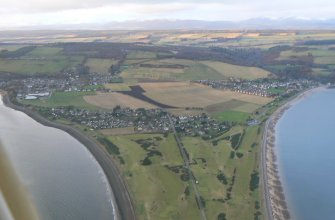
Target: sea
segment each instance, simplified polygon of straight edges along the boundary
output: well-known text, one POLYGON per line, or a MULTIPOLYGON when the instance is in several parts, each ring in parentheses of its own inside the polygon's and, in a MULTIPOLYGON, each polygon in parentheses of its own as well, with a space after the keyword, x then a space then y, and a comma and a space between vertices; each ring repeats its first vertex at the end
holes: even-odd
POLYGON ((276 126, 276 146, 281 177, 289 210, 294 219, 301 220, 335 220, 335 89, 321 89, 308 95, 295 103, 287 110, 279 121, 276 126))
POLYGON ((29 193, 41 219, 46 220, 90 220, 94 219, 105 220, 115 219, 114 214, 114 205, 113 193, 108 183, 106 176, 96 160, 82 144, 74 138, 62 130, 44 126, 38 123, 24 113, 11 109, 5 106, 0 99, 0 140, 16 171, 23 185, 29 193))

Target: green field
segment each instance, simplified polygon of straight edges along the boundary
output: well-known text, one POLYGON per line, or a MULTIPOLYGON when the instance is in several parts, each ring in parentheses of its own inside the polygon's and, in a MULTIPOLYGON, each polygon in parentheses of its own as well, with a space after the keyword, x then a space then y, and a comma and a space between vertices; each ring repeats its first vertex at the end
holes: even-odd
POLYGON ((72 106, 76 107, 81 108, 95 109, 98 108, 94 106, 87 103, 83 98, 84 96, 89 95, 95 95, 95 92, 54 92, 51 96, 50 98, 41 100, 22 100, 22 104, 27 104, 44 107, 51 107, 49 108, 56 107, 72 106))
POLYGON ((202 63, 215 70, 224 76, 228 78, 230 77, 237 78, 252 80, 254 79, 265 78, 270 77, 271 73, 267 71, 260 68, 254 67, 249 67, 234 65, 226 63, 220 62, 207 61, 203 61, 202 63))
POLYGON ((89 71, 92 73, 101 73, 106 74, 110 72, 111 66, 116 64, 117 62, 116 60, 110 59, 102 59, 90 58, 89 60, 88 58, 85 64, 85 65, 89 67, 89 71))
POLYGON ((248 118, 249 118, 250 114, 243 112, 236 111, 230 110, 226 111, 225 111, 213 114, 213 117, 218 120, 223 121, 227 121, 241 123, 245 123, 248 118))
POLYGON ((104 85, 105 88, 110 89, 113 91, 131 91, 130 87, 128 86, 131 84, 121 83, 112 83, 104 85))
POLYGON ((61 54, 61 48, 47 47, 38 47, 29 53, 17 59, 0 59, 0 72, 6 72, 22 74, 52 74, 62 72, 60 71, 74 67, 78 64, 82 63, 84 56, 66 56, 61 54))
POLYGON ((183 142, 189 154, 192 161, 197 161, 190 167, 199 183, 198 187, 200 194, 205 200, 205 208, 208 219, 218 219, 218 216, 221 212, 226 214, 227 219, 253 219, 254 214, 258 211, 255 207, 255 202, 261 197, 259 189, 251 191, 249 187, 252 172, 258 169, 258 148, 254 143, 260 140, 260 134, 258 134, 258 127, 253 127, 247 128, 244 135, 238 150, 233 150, 229 141, 222 139, 226 137, 243 131, 243 127, 234 127, 236 128, 219 138, 221 140, 215 145, 207 141, 201 140, 200 138, 188 137, 183 138, 183 142), (221 182, 218 177, 219 174, 224 174, 226 181, 221 182), (235 157, 231 159, 231 152, 235 152, 235 157), (230 195, 230 199, 227 198, 229 193, 230 195), (240 157, 236 157, 238 152, 240 157), (230 186, 232 188, 230 192, 229 191, 230 186))
POLYGON ((178 173, 174 172, 166 167, 181 166, 183 162, 174 138, 171 134, 165 137, 161 134, 138 134, 134 135, 110 136, 107 138, 119 148, 120 154, 112 156, 119 162, 121 157, 124 163, 120 163, 121 169, 127 181, 135 201, 135 209, 139 219, 196 219, 200 219, 199 211, 196 204, 193 193, 188 181, 183 181, 178 173), (151 165, 143 165, 142 163, 153 150, 156 154, 149 157, 151 165), (184 192, 187 187, 191 190, 187 193, 184 192))
POLYGON ((52 57, 58 54, 62 51, 62 48, 50 47, 36 47, 34 50, 24 56, 25 57, 52 57))

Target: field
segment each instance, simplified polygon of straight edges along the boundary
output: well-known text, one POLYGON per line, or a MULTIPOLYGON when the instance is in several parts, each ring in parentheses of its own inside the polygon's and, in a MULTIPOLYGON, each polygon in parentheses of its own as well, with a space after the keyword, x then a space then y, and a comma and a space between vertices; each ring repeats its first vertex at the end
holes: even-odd
POLYGON ((145 95, 157 101, 168 105, 185 108, 186 107, 206 107, 215 104, 227 102, 233 100, 237 100, 248 103, 252 103, 258 105, 262 105, 272 101, 272 99, 229 91, 217 90, 200 84, 183 82, 176 83, 140 83, 140 86, 146 91, 145 95))
POLYGON ((0 72, 6 72, 24 74, 51 74, 58 73, 65 69, 73 67, 82 62, 83 58, 82 56, 65 56, 60 53, 62 49, 61 48, 45 47, 37 47, 37 48, 21 57, 14 59, 0 59, 0 72))
POLYGON ((72 106, 80 108, 96 109, 97 107, 91 105, 85 101, 83 97, 89 95, 93 95, 96 93, 94 92, 54 92, 51 96, 50 98, 42 100, 22 100, 22 103, 44 107, 51 107, 72 106))
POLYGON ((111 89, 113 91, 129 91, 131 90, 129 86, 129 84, 121 83, 112 83, 110 84, 105 84, 104 87, 108 89, 111 89))
POLYGON ((88 103, 95 106, 106 109, 112 109, 116 107, 117 106, 125 107, 129 107, 135 109, 140 108, 144 108, 148 109, 155 108, 155 106, 146 102, 143 101, 127 95, 115 92, 111 92, 113 93, 99 93, 95 95, 91 95, 87 96, 84 97, 84 100, 88 103))
POLYGON ((202 63, 206 65, 220 73, 226 77, 231 77, 251 80, 261 78, 265 78, 270 77, 271 73, 267 71, 260 68, 254 67, 247 67, 234 65, 221 62, 206 61, 202 62, 202 63))
MULTIPOLYGON (((260 140, 260 135, 258 132, 258 127, 251 127, 246 129, 240 144, 237 150, 233 149, 230 142, 223 138, 235 135, 233 134, 244 133, 242 127, 235 127, 235 128, 217 139, 220 141, 214 145, 210 142, 202 140, 198 138, 190 137, 183 138, 183 142, 190 155, 191 160, 196 162, 191 167, 196 178, 199 182, 198 187, 201 195, 204 199, 205 203, 207 219, 218 219, 218 215, 223 212, 226 216, 226 219, 250 219, 257 212, 262 210, 257 209, 255 203, 262 203, 258 199, 260 195, 260 189, 250 190, 251 174, 258 169, 258 145, 252 144, 260 140), (231 156, 234 151, 234 157, 231 156)), ((260 216, 260 219, 264 219, 264 216, 260 216)))
POLYGON ((89 67, 89 71, 92 73, 101 73, 106 74, 110 72, 110 70, 111 66, 116 64, 117 62, 116 60, 108 59, 101 59, 89 58, 85 63, 85 65, 89 67))
POLYGON ((125 163, 120 162, 120 166, 129 186, 135 201, 135 209, 139 219, 193 219, 195 220, 200 219, 199 215, 199 211, 196 204, 193 193, 188 181, 183 181, 181 177, 181 173, 177 173, 173 171, 172 166, 176 169, 181 169, 183 163, 177 146, 172 134, 165 137, 161 134, 139 134, 135 135, 108 136, 108 139, 119 148, 119 155, 110 155, 116 159, 125 163))

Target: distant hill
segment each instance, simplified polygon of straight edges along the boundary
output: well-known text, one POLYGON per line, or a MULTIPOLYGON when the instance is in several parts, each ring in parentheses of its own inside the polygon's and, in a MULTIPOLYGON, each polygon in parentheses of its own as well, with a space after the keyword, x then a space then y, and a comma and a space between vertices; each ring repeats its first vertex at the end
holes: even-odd
POLYGON ((101 24, 80 24, 58 25, 36 26, 23 27, 19 28, 24 30, 35 29, 44 30, 59 29, 57 30, 77 29, 110 30, 179 30, 183 29, 194 30, 217 30, 240 29, 335 29, 335 19, 317 20, 312 20, 293 18, 276 19, 262 18, 255 18, 242 21, 212 21, 190 20, 158 20, 136 21, 113 22, 101 24))

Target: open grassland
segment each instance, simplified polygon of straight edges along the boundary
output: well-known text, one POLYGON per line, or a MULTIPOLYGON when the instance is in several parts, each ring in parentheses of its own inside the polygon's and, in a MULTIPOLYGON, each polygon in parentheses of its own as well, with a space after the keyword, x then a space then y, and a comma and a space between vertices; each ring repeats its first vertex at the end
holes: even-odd
POLYGON ((251 67, 239 66, 225 63, 221 62, 207 61, 201 62, 206 65, 220 73, 226 77, 229 77, 238 78, 251 80, 260 78, 264 78, 268 77, 272 74, 271 73, 267 71, 260 68, 255 67, 251 67))
POLYGON ((135 135, 109 136, 108 140, 118 147, 119 155, 110 155, 120 162, 120 167, 126 179, 135 202, 135 209, 139 219, 190 219, 195 220, 200 219, 199 211, 196 204, 193 193, 188 181, 183 181, 180 173, 175 172, 167 167, 176 167, 177 170, 182 168, 183 162, 174 138, 171 134, 166 137, 160 134, 139 134, 135 135))
POLYGON ((123 94, 115 92, 111 92, 113 93, 99 93, 95 95, 89 95, 84 97, 84 100, 88 103, 95 106, 106 109, 112 109, 116 107, 116 106, 127 107, 135 109, 139 108, 143 108, 148 109, 155 108, 157 107, 153 105, 144 101, 137 99, 128 95, 123 94))
POLYGON ((163 59, 159 60, 155 59, 149 60, 142 59, 138 61, 131 63, 128 59, 125 63, 129 66, 122 72, 121 76, 127 79, 131 78, 140 79, 169 80, 179 81, 190 80, 197 80, 206 79, 217 80, 229 78, 254 79, 270 77, 271 73, 260 68, 254 67, 248 67, 229 64, 221 62, 207 61, 203 61, 199 62, 190 60, 180 59, 163 59), (151 67, 144 66, 146 65, 151 65, 151 67))
MULTIPOLYGON (((177 81, 189 80, 212 79, 212 80, 219 79, 224 79, 225 77, 221 74, 215 70, 200 62, 190 60, 178 59, 169 59, 155 60, 157 59, 145 60, 142 59, 138 62, 144 65, 152 65, 152 67, 144 67, 140 65, 131 65, 126 68, 120 75, 126 79, 133 79, 131 78, 140 79, 168 80, 177 81), (177 68, 176 65, 180 65, 177 68)), ((129 64, 128 60, 125 62, 129 64)))
POLYGON ((244 112, 229 110, 225 110, 227 111, 224 111, 212 114, 213 115, 215 119, 222 121, 227 121, 234 122, 243 123, 249 118, 250 114, 244 112))
POLYGON ((39 46, 41 47, 36 47, 34 50, 24 56, 27 57, 36 57, 34 58, 41 57, 49 57, 54 56, 58 54, 62 51, 62 48, 50 47, 43 47, 39 46))
MULTIPOLYGON (((229 132, 218 138, 215 145, 209 141, 205 141, 199 138, 191 137, 184 137, 183 142, 190 156, 191 161, 196 161, 191 166, 192 171, 199 182, 198 187, 199 191, 205 202, 206 215, 208 219, 218 219, 219 214, 224 213, 227 219, 253 219, 256 212, 263 211, 254 204, 258 203, 262 203, 258 200, 261 196, 258 185, 252 190, 250 186, 251 178, 251 174, 258 169, 258 163, 259 148, 258 144, 260 140, 261 133, 258 132, 258 127, 253 127, 245 128, 237 126, 229 132), (233 136, 240 133, 244 133, 237 148, 233 149, 232 144, 229 140, 233 136)), ((261 214, 258 219, 266 219, 261 214)))
POLYGON ((82 57, 72 56, 74 57, 60 57, 54 58, 50 60, 46 59, 22 59, 12 60, 4 59, 0 59, 0 72, 6 72, 24 74, 33 74, 37 73, 44 74, 50 74, 57 73, 63 70, 74 66, 82 62, 82 57))
POLYGON ((0 45, 0 51, 4 50, 11 51, 15 51, 21 48, 27 46, 25 45, 9 45, 4 44, 0 45))
POLYGON ((263 105, 273 100, 271 98, 267 98, 234 92, 230 91, 226 91, 214 89, 210 87, 194 83, 182 82, 177 83, 140 83, 140 86, 146 91, 144 94, 154 100, 171 106, 182 107, 205 107, 216 104, 221 103, 227 102, 232 100, 236 100, 249 103, 252 103, 256 105, 263 105))
POLYGON ((127 56, 126 60, 127 59, 131 60, 144 59, 153 59, 157 57, 156 53, 143 51, 131 51, 127 56))
POLYGON ((51 96, 50 98, 39 100, 22 100, 22 103, 27 104, 44 107, 55 107, 72 106, 80 108, 95 109, 96 107, 86 102, 83 97, 89 95, 93 95, 96 93, 94 92, 54 92, 51 96))
POLYGON ((87 62, 86 60, 85 65, 89 67, 89 71, 92 73, 102 73, 106 74, 110 72, 111 68, 111 66, 116 64, 117 62, 116 60, 110 59, 101 59, 89 58, 91 59, 87 59, 87 62))
POLYGON ((110 84, 105 84, 104 87, 108 89, 111 89, 113 91, 129 91, 131 90, 129 86, 129 84, 121 83, 112 83, 110 84))
POLYGON ((13 59, 8 59, 4 58, 0 59, 0 72, 4 72, 24 74, 49 74, 58 73, 65 69, 73 67, 83 62, 84 56, 66 56, 61 53, 62 49, 54 47, 48 47, 38 46, 33 50, 23 56, 13 59))

